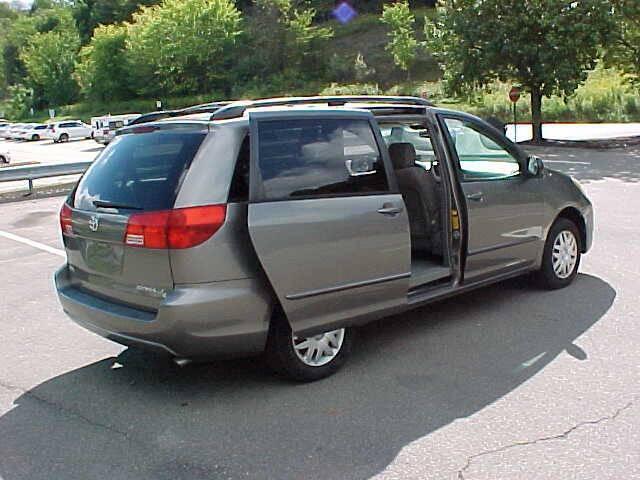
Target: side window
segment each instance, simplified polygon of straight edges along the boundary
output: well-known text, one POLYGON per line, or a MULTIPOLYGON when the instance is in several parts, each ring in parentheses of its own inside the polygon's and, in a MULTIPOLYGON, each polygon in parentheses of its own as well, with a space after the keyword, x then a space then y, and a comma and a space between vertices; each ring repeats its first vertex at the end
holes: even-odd
POLYGON ((265 120, 258 123, 258 149, 259 175, 262 181, 261 194, 264 200, 274 200, 304 198, 320 196, 338 196, 388 192, 389 188, 383 162, 371 126, 367 120, 337 119, 297 119, 293 120, 265 120))
POLYGON ((249 193, 249 188, 250 156, 250 139, 249 135, 246 135, 239 151, 229 192, 228 199, 228 203, 239 202, 244 202, 248 201, 249 193))
POLYGON ((477 130, 476 125, 457 119, 448 118, 444 121, 453 141, 459 162, 459 166, 463 176, 463 180, 497 180, 517 176, 520 172, 520 167, 517 159, 506 150, 487 136, 477 130))

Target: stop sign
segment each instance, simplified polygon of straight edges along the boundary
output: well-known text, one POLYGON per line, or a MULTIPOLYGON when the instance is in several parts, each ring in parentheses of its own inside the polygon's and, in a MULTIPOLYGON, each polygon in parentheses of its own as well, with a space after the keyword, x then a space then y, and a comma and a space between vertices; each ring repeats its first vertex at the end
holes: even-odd
POLYGON ((520 88, 513 86, 509 92, 509 98, 511 102, 515 103, 519 100, 521 92, 520 88))

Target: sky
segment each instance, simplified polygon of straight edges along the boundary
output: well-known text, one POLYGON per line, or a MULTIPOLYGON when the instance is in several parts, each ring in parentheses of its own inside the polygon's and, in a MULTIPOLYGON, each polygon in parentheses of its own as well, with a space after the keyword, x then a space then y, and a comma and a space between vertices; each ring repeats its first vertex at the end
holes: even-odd
POLYGON ((32 2, 32 0, 0 0, 1 3, 11 4, 19 6, 19 7, 24 9, 29 8, 32 2))

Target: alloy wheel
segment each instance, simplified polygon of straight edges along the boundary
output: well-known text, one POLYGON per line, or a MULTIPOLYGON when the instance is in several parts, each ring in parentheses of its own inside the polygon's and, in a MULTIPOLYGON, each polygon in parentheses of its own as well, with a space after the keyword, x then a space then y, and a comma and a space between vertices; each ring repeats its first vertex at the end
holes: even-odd
POLYGON ((563 279, 568 278, 573 272, 576 266, 578 254, 578 246, 577 241, 573 233, 568 230, 562 230, 556 237, 553 244, 552 253, 552 264, 554 272, 558 278, 563 279))
POLYGON ((345 329, 343 328, 306 338, 299 338, 293 335, 292 339, 294 350, 298 358, 306 365, 316 367, 328 364, 337 356, 341 349, 345 335, 345 329))

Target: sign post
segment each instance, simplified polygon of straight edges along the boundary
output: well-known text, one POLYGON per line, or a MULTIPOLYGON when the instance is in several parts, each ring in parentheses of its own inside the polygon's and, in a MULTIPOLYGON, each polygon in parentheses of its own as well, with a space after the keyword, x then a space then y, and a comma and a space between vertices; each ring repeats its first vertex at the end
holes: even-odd
POLYGON ((518 100, 520 99, 521 90, 518 86, 513 86, 509 92, 509 99, 513 104, 513 108, 514 130, 514 142, 517 142, 517 108, 516 108, 518 100))

